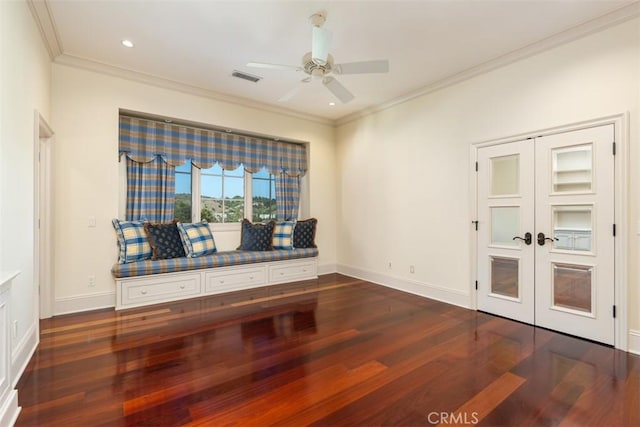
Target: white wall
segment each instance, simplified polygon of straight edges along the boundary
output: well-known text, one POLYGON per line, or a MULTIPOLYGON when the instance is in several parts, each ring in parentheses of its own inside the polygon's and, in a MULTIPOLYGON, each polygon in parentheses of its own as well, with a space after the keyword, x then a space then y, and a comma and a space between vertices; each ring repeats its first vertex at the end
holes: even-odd
POLYGON ((630 111, 630 170, 628 250, 629 308, 629 325, 631 329, 640 330, 640 297, 638 264, 640 165, 640 132, 638 128, 640 91, 640 21, 635 19, 507 66, 340 126, 337 131, 339 180, 338 247, 339 270, 375 279, 381 279, 398 287, 464 305, 470 300, 471 271, 470 250, 470 171, 469 162, 470 144, 630 111), (409 273, 409 265, 415 265, 415 274, 409 273))
POLYGON ((34 112, 38 110, 45 120, 49 120, 50 102, 50 60, 28 7, 24 2, 2 2, 0 6, 0 91, 1 95, 0 129, 0 270, 20 270, 20 274, 13 282, 11 304, 11 322, 17 322, 18 327, 17 336, 12 337, 12 369, 14 373, 25 365, 37 339, 38 313, 37 286, 34 276, 34 112))
MULTIPOLYGON (((53 126, 56 132, 56 146, 54 167, 54 282, 57 313, 113 305, 115 288, 110 269, 116 258, 116 238, 110 221, 119 214, 118 111, 122 108, 310 142, 310 215, 319 219, 316 241, 320 251, 319 264, 321 271, 334 271, 336 262, 336 180, 334 128, 327 125, 205 98, 64 65, 53 64, 52 95, 53 126), (97 228, 88 228, 89 216, 96 216, 97 228), (96 276, 96 287, 88 288, 88 275, 96 276)), ((216 241, 224 246, 239 243, 239 233, 235 236, 219 236, 216 241)))

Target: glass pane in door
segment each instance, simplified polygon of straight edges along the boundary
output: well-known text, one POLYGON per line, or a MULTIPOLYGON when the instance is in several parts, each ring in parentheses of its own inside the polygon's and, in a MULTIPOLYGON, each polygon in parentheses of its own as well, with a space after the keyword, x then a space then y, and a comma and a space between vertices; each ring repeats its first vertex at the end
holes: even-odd
POLYGON ((496 196, 515 195, 519 193, 519 154, 504 156, 491 158, 490 165, 491 178, 490 191, 490 196, 496 196))
POLYGON ((519 298, 519 260, 517 259, 500 257, 491 257, 491 294, 498 295, 514 298, 519 298))
POLYGON ((592 313, 592 298, 593 294, 592 283, 592 279, 593 267, 589 266, 562 264, 557 264, 553 263, 553 305, 558 308, 564 308, 588 313, 592 313))
POLYGON ((520 223, 519 219, 520 219, 519 207, 490 207, 491 221, 491 245, 511 246, 515 247, 519 246, 519 240, 513 240, 514 237, 519 235, 520 223))
POLYGON ((554 236, 557 240, 554 243, 554 248, 558 249, 580 251, 592 251, 592 229, 593 231, 592 219, 593 205, 574 205, 572 206, 552 206, 552 214, 554 236))
POLYGON ((552 149, 553 192, 580 192, 591 191, 592 185, 592 172, 593 156, 592 143, 569 147, 565 147, 552 149))

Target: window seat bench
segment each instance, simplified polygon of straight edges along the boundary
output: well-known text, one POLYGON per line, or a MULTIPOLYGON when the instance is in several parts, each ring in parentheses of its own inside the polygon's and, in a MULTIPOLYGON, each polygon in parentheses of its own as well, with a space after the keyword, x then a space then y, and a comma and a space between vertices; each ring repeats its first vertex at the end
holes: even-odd
POLYGON ((261 251, 229 251, 193 258, 186 257, 160 260, 146 260, 123 264, 116 264, 110 269, 116 283, 116 310, 197 297, 317 278, 317 247, 304 249, 261 251))

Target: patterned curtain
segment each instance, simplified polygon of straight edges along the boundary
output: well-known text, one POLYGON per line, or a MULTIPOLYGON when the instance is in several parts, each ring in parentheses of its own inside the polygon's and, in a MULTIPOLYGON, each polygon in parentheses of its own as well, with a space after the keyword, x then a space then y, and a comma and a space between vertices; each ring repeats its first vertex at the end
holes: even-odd
POLYGON ((298 214, 300 187, 300 177, 296 176, 292 176, 282 173, 276 176, 275 188, 276 194, 276 204, 277 212, 276 216, 278 220, 293 220, 297 219, 298 214))
POLYGON ((155 156, 150 162, 142 163, 127 158, 127 186, 126 209, 126 220, 145 220, 156 223, 164 223, 172 221, 174 217, 175 195, 175 168, 164 161, 159 156, 155 156))
POLYGON ((305 145, 240 135, 215 130, 196 128, 170 123, 121 115, 119 125, 119 152, 128 158, 141 163, 147 163, 157 156, 161 156, 165 162, 174 167, 182 165, 189 159, 197 168, 208 169, 218 162, 224 170, 233 170, 242 164, 247 172, 254 173, 258 172, 264 167, 273 175, 285 174, 292 177, 304 176, 307 171, 307 154, 305 145))

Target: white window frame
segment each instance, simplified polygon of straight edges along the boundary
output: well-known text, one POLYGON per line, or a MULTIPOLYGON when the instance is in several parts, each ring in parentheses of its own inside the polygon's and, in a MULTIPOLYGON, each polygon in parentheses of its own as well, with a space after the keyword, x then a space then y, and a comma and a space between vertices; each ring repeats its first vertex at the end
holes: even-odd
MULTIPOLYGON (((192 222, 198 222, 202 219, 200 217, 201 207, 201 169, 191 165, 191 185, 192 197, 191 202, 192 218, 192 222)), ((244 218, 253 219, 253 210, 252 173, 244 170, 244 218)), ((223 223, 213 222, 209 224, 213 231, 239 231, 241 227, 241 222, 235 222, 223 223)))

